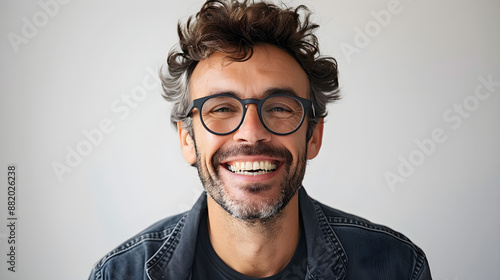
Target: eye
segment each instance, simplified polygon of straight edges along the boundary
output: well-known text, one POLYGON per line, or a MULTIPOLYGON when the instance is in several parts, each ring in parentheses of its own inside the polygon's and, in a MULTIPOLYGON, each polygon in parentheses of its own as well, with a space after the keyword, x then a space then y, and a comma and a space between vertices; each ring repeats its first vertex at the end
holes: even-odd
POLYGON ((213 113, 226 113, 238 111, 236 110, 238 109, 231 105, 220 105, 215 107, 210 110, 213 113))
POLYGON ((291 112, 291 111, 288 107, 282 106, 275 106, 268 109, 271 112, 291 112))
POLYGON ((211 110, 214 112, 229 112, 232 110, 226 107, 222 107, 224 108, 218 108, 211 110))
POLYGON ((275 102, 277 103, 267 104, 266 105, 264 109, 264 110, 269 113, 291 113, 293 112, 293 108, 292 110, 291 107, 286 104, 275 102))

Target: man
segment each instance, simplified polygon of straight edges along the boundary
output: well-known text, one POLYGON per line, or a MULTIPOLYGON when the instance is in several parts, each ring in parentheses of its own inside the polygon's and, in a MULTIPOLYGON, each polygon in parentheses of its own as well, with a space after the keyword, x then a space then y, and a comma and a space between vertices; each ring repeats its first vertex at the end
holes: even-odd
POLYGON ((178 130, 183 155, 187 162, 197 168, 205 191, 191 211, 160 221, 109 253, 93 269, 90 279, 368 279, 431 279, 429 267, 424 253, 404 236, 388 228, 323 205, 308 196, 302 185, 307 160, 314 158, 320 150, 327 103, 338 99, 337 65, 333 58, 319 56, 317 40, 312 32, 317 26, 309 22, 309 13, 303 5, 295 10, 262 3, 208 0, 196 16, 189 19, 185 26, 179 25, 180 50, 173 50, 168 57, 168 73, 162 74, 165 97, 174 102, 172 119, 178 130))

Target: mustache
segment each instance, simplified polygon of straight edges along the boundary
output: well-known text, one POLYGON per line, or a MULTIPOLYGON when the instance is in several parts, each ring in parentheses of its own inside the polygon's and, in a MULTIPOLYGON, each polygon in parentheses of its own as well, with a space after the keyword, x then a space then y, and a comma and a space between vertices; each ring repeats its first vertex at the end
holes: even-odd
POLYGON ((274 157, 282 159, 286 162, 291 163, 293 158, 292 155, 288 149, 281 147, 276 147, 266 144, 259 143, 254 145, 239 145, 235 147, 219 148, 214 154, 212 158, 212 166, 218 166, 225 159, 229 157, 246 156, 256 156, 254 155, 274 157))

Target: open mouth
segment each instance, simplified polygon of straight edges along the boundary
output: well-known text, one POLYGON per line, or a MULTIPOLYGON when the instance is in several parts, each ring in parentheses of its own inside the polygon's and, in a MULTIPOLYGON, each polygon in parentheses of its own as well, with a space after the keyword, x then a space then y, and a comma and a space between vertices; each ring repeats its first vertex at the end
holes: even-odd
POLYGON ((279 162, 275 161, 255 161, 251 162, 250 161, 246 162, 233 162, 225 164, 226 169, 236 174, 247 175, 254 175, 252 176, 268 174, 276 171, 279 164, 279 162))

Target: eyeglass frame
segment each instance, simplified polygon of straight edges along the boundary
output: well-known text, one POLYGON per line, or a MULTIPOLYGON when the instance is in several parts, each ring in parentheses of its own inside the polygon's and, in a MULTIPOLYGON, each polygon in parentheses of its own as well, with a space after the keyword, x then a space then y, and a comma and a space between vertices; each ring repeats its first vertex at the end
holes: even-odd
POLYGON ((246 115, 247 109, 248 109, 246 105, 251 104, 257 104, 257 112, 261 123, 267 131, 273 134, 281 136, 289 135, 297 131, 302 125, 305 119, 307 112, 311 109, 312 117, 315 118, 315 112, 313 104, 311 100, 299 97, 291 94, 281 93, 272 94, 262 99, 249 98, 247 99, 242 99, 230 93, 220 93, 199 98, 191 101, 185 113, 185 117, 192 117, 192 111, 195 107, 199 112, 200 119, 202 124, 206 130, 215 135, 222 136, 228 135, 238 130, 242 125, 246 115), (272 130, 264 123, 261 112, 263 104, 269 99, 275 97, 287 97, 295 99, 300 103, 303 109, 302 117, 300 122, 294 130, 286 133, 279 133, 272 130), (201 110, 205 102, 212 98, 216 98, 218 97, 231 97, 239 101, 242 106, 243 110, 240 122, 234 129, 226 133, 221 133, 215 132, 208 128, 203 119, 201 110))

